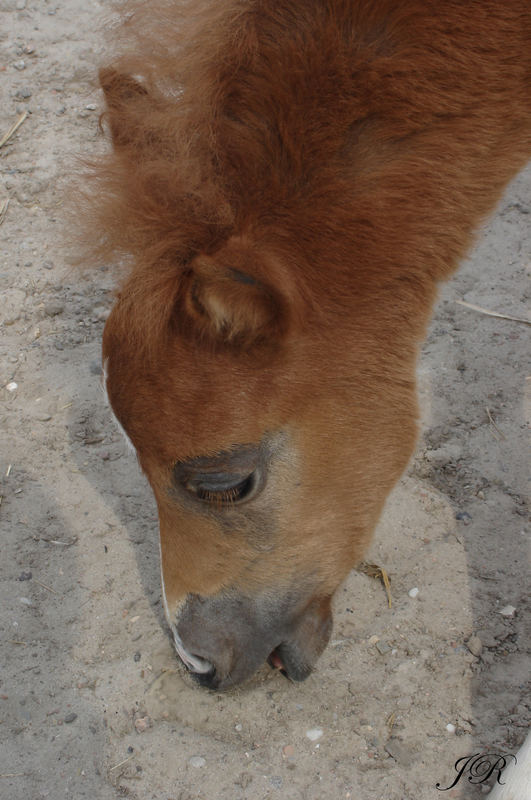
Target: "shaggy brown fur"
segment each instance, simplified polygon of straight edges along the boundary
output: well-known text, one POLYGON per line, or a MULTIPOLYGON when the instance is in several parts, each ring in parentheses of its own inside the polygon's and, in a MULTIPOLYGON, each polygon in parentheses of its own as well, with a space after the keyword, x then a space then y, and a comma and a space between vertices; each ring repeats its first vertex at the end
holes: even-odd
MULTIPOLYGON (((214 597, 223 592, 284 592, 296 586, 298 613, 332 594, 367 544, 386 497, 408 460, 415 436, 414 368, 418 344, 424 334, 438 282, 449 276, 470 245, 476 227, 498 198, 506 183, 531 155, 531 7, 528 0, 227 0, 152 0, 126 4, 121 32, 124 53, 100 73, 114 149, 96 168, 93 213, 102 256, 125 258, 131 266, 106 329, 103 354, 109 362, 108 392, 115 411, 134 443, 159 503, 163 567, 170 623, 177 629, 177 607, 188 596, 214 597), (207 512, 175 494, 174 464, 267 441, 273 437, 265 489, 247 504, 207 512)), ((214 647, 207 657, 216 666, 214 647)))

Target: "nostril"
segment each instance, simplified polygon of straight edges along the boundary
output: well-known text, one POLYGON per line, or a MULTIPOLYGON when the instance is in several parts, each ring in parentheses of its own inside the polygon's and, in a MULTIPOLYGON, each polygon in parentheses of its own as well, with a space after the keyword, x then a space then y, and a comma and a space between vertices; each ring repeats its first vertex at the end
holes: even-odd
POLYGON ((220 679, 217 675, 216 670, 213 666, 210 671, 206 673, 192 673, 193 678, 195 679, 200 686, 211 689, 215 689, 219 687, 220 679))

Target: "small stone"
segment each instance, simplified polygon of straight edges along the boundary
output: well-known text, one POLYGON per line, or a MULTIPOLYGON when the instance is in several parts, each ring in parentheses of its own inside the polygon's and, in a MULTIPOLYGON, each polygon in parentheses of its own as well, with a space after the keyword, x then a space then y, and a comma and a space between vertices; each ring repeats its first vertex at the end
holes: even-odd
POLYGON ((136 652, 135 653, 133 659, 135 660, 133 661, 137 663, 140 661, 141 657, 141 653, 138 651, 136 652))
POLYGON ((323 734, 323 733, 322 729, 318 728, 314 728, 306 731, 306 737, 312 741, 317 741, 323 734))
POLYGON ((414 749, 403 742, 401 740, 392 738, 386 743, 385 748, 386 752, 398 763, 406 767, 410 767, 414 760, 415 753, 414 749))
POLYGON ((110 314, 110 309, 103 306, 96 306, 93 310, 94 321, 99 322, 97 321, 105 322, 110 314))
POLYGON ((203 767, 207 764, 205 758, 198 756, 194 756, 189 759, 189 764, 193 767, 198 768, 203 767))
POLYGON ((500 609, 498 613, 507 618, 511 618, 515 616, 516 611, 515 607, 511 605, 508 605, 500 609))
POLYGON ((391 648, 389 644, 383 641, 380 641, 376 643, 376 648, 381 655, 384 655, 391 651, 391 648))
POLYGON ((475 656, 479 657, 481 653, 483 648, 483 644, 481 640, 477 635, 472 635, 466 643, 468 650, 475 656))
POLYGON ((88 103, 85 108, 90 111, 93 111, 97 109, 97 105, 93 103, 88 103))
POLYGON ((418 597, 419 591, 418 587, 415 587, 411 589, 408 592, 409 597, 414 598, 418 597))
POLYGON ((241 723, 237 723, 235 726, 235 730, 238 732, 241 732, 243 729, 243 727, 241 723))
POLYGON ((68 724, 71 723, 77 719, 77 714, 73 712, 71 712, 64 718, 64 722, 68 724))
POLYGON ((471 524, 469 523, 473 520, 472 519, 471 515, 467 512, 465 511, 461 511, 456 513, 455 517, 456 519, 461 521, 466 525, 471 524))
POLYGON ((21 61, 14 62, 13 67, 19 71, 21 71, 25 69, 25 63, 23 60, 19 60, 21 61))
POLYGON ((145 732, 148 728, 152 727, 152 721, 149 716, 144 717, 136 719, 134 724, 137 732, 141 733, 145 732))
POLYGON ((374 645, 379 641, 379 637, 377 635, 373 635, 369 638, 368 642, 369 644, 374 645))
POLYGON ((497 646, 497 641, 493 634, 490 631, 481 629, 483 630, 478 630, 476 634, 481 641, 483 646, 489 648, 497 646))
POLYGON ((448 723, 446 726, 446 730, 450 733, 452 733, 452 734, 456 732, 456 727, 452 723, 448 723))
POLYGON ((477 495, 478 499, 483 500, 485 499, 485 495, 483 491, 481 490, 480 489, 477 493, 477 495))
POLYGON ((271 776, 270 779, 270 783, 274 788, 278 789, 282 788, 283 780, 281 776, 271 776))
POLYGON ((29 598, 25 597, 20 597, 19 599, 21 603, 27 606, 31 606, 32 604, 31 600, 29 598))
POLYGON ((5 289, 2 293, 2 301, 0 311, 0 322, 7 326, 13 324, 20 319, 27 294, 19 289, 5 289))
POLYGON ((24 571, 18 576, 18 581, 26 581, 31 579, 32 577, 32 572, 30 571, 24 571))
POLYGON ((26 88, 21 88, 23 89, 18 90, 15 95, 16 99, 23 100, 24 100, 28 99, 32 97, 32 93, 30 89, 26 88))
POLYGON ((286 758, 291 758, 295 755, 295 750, 293 745, 287 744, 289 745, 284 746, 282 752, 283 756, 286 758))
POLYGON ((64 305, 62 303, 53 301, 48 303, 44 305, 44 311, 46 315, 51 317, 56 316, 62 313, 64 309, 64 305))
POLYGON ((18 384, 15 382, 9 382, 6 387, 7 391, 12 393, 13 392, 18 388, 18 384))
POLYGON ((53 416, 48 413, 44 412, 40 412, 39 414, 35 415, 35 419, 38 421, 46 422, 51 420, 53 416))

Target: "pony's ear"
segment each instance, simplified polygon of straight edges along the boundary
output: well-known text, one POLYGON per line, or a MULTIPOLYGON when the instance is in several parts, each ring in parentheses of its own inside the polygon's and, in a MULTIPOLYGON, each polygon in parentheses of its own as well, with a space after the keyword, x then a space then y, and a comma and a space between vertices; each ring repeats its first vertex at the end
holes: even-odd
POLYGON ((119 72, 112 68, 102 68, 99 72, 99 81, 104 93, 107 107, 104 117, 108 120, 114 146, 118 147, 130 144, 132 140, 131 133, 131 121, 129 117, 132 107, 137 105, 138 101, 144 102, 148 97, 148 92, 142 84, 131 76, 119 72))
POLYGON ((270 344, 278 343, 280 337, 287 327, 288 313, 286 299, 268 284, 243 269, 237 258, 230 258, 230 246, 214 256, 198 255, 192 262, 181 292, 181 312, 185 313, 188 323, 192 322, 194 332, 212 341, 226 344, 250 346, 257 343, 270 344), (236 263, 233 267, 229 262, 236 263))

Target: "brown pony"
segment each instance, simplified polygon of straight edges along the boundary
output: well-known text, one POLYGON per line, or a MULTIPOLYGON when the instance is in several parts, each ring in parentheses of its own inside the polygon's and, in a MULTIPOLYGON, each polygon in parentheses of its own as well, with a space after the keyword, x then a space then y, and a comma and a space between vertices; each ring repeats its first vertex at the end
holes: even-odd
POLYGON ((527 0, 204 0, 152 0, 124 5, 121 53, 100 75, 114 151, 94 168, 93 213, 102 257, 126 260, 127 272, 104 332, 103 351, 108 397, 155 492, 159 513, 164 605, 180 657, 203 685, 223 689, 245 680, 267 657, 295 680, 305 679, 329 639, 333 593, 365 551, 388 494, 409 461, 416 435, 415 363, 440 280, 447 278, 470 246, 475 229, 496 202, 507 182, 531 155, 531 3, 527 0))

